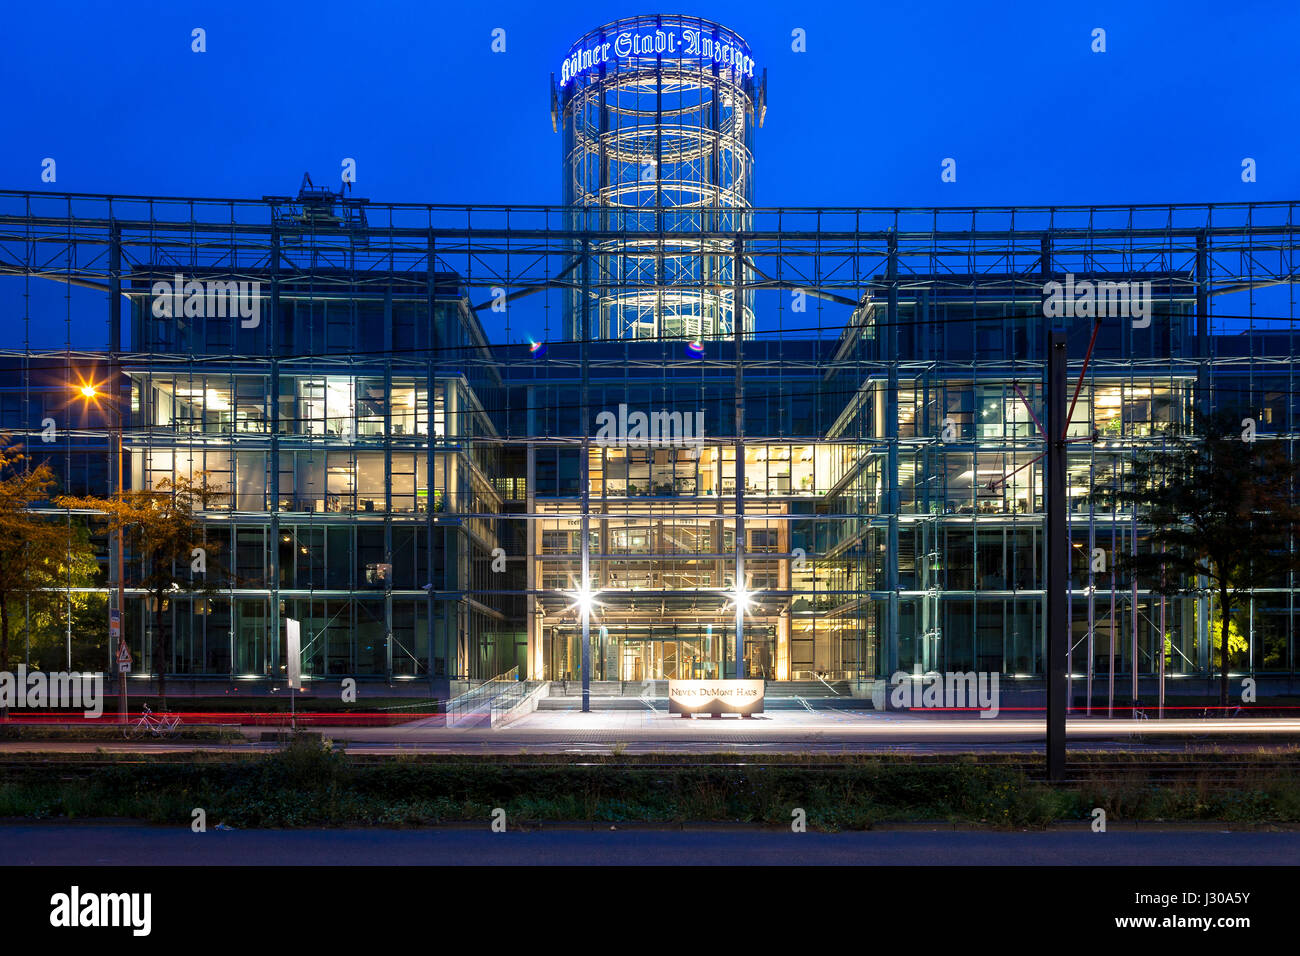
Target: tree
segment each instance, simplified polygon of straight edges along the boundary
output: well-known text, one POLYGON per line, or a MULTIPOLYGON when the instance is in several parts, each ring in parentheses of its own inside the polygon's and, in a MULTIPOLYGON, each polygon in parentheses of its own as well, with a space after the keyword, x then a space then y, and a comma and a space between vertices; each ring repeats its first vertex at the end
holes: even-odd
POLYGON ((11 444, 7 436, 0 435, 0 670, 10 669, 11 612, 20 607, 26 612, 48 612, 59 599, 58 589, 65 587, 69 558, 77 565, 83 565, 90 545, 85 538, 73 539, 67 526, 35 511, 34 507, 47 501, 56 484, 55 475, 46 463, 34 465, 19 445, 11 444))
MULTIPOLYGON (((1222 641, 1223 621, 1221 615, 1215 618, 1216 602, 1212 601, 1210 611, 1211 619, 1208 623, 1210 635, 1210 643, 1213 659, 1211 664, 1222 667, 1222 653, 1223 645, 1222 641)), ((1249 649, 1247 636, 1243 631, 1239 618, 1240 614, 1234 614, 1229 627, 1228 652, 1230 656, 1237 656, 1245 654, 1249 649)))
POLYGON ((109 531, 124 534, 124 546, 128 546, 138 562, 138 586, 149 595, 149 607, 154 616, 153 665, 157 673, 158 695, 166 702, 166 665, 169 658, 169 647, 163 621, 167 602, 178 593, 215 591, 212 582, 223 572, 216 560, 218 549, 216 543, 207 539, 196 513, 210 508, 224 493, 208 484, 208 473, 199 471, 192 476, 161 480, 152 489, 124 491, 111 498, 86 497, 57 499, 60 506, 97 512, 107 521, 109 531))
POLYGON ((64 669, 85 672, 103 671, 112 651, 108 644, 107 595, 103 592, 104 576, 90 539, 89 530, 83 521, 53 518, 68 544, 65 556, 61 557, 47 601, 27 606, 30 667, 46 671, 64 669), (68 634, 76 636, 69 648, 68 634))
POLYGON ((1300 489, 1300 467, 1289 459, 1284 443, 1255 435, 1254 423, 1241 414, 1221 411, 1205 417, 1194 434, 1172 435, 1163 448, 1138 454, 1118 490, 1099 489, 1093 497, 1107 505, 1137 510, 1139 524, 1151 529, 1144 545, 1139 543, 1137 554, 1119 556, 1120 566, 1163 593, 1197 592, 1204 580, 1215 594, 1219 621, 1211 629, 1220 670, 1220 706, 1229 706, 1229 669, 1240 633, 1231 620, 1244 595, 1255 588, 1284 582, 1288 573, 1300 569, 1294 538, 1300 527, 1300 511, 1294 503, 1295 490, 1300 489), (1224 634, 1228 634, 1227 650, 1222 648, 1224 634))

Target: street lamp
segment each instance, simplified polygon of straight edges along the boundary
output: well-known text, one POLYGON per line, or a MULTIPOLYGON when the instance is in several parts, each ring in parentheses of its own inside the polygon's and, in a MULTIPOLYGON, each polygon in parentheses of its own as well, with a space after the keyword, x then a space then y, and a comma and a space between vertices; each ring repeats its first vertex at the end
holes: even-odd
POLYGON ((582 653, 583 713, 588 712, 590 705, 589 693, 590 645, 590 623, 593 610, 598 603, 595 598, 599 591, 592 591, 588 581, 584 580, 582 584, 572 593, 573 601, 566 610, 577 609, 580 615, 582 630, 582 653))
POLYGON ((755 592, 749 590, 747 586, 737 581, 734 585, 732 590, 728 592, 728 606, 734 606, 735 612, 735 677, 742 680, 745 676, 743 653, 744 615, 754 603, 755 592))
MULTIPOLYGON (((126 675, 118 661, 120 649, 126 645, 124 633, 124 580, 123 533, 120 527, 117 531, 112 533, 116 558, 116 607, 117 643, 112 649, 112 661, 118 668, 119 691, 118 722, 123 724, 127 723, 127 707, 128 701, 126 675)), ((109 404, 113 405, 115 414, 111 415, 112 453, 116 460, 116 471, 115 494, 120 504, 122 498, 123 478, 123 444, 121 411, 116 402, 110 400, 109 404)), ((74 387, 82 398, 98 407, 100 395, 97 385, 92 381, 80 383, 74 387)), ((110 644, 112 636, 113 614, 110 611, 110 644)))
POLYGON ((750 591, 743 586, 737 586, 728 592, 728 604, 734 606, 738 612, 742 614, 750 609, 754 601, 755 592, 750 591))
POLYGON ((572 595, 574 599, 568 609, 577 609, 584 618, 588 618, 597 604, 596 597, 600 592, 590 590, 589 585, 584 583, 572 595))

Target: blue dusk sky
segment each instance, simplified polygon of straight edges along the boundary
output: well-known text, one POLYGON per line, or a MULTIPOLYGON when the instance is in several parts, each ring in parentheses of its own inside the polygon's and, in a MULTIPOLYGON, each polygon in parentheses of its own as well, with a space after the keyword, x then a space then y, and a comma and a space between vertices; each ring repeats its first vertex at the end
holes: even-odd
MULTIPOLYGON (((716 0, 676 10, 717 20, 743 35, 770 84, 766 125, 754 136, 756 205, 892 206, 1300 200, 1299 88, 1295 73, 1300 4, 1255 2, 958 3, 775 2, 716 0), (939 181, 944 157, 957 159, 957 182, 939 181), (1257 162, 1257 182, 1241 182, 1244 157, 1257 162), (1106 30, 1106 53, 1091 52, 1092 30, 1106 30), (791 50, 795 28, 806 32, 806 53, 791 50)), ((0 67, 6 97, 0 188, 15 190, 245 198, 295 193, 304 170, 322 184, 337 185, 343 156, 357 162, 355 194, 379 202, 559 204, 561 137, 550 129, 549 82, 573 39, 620 16, 657 12, 642 2, 242 2, 54 2, 8 5, 0 67), (207 53, 191 53, 191 29, 206 30, 207 53), (57 183, 40 181, 45 157, 57 161, 57 183), (506 53, 490 49, 495 28, 506 30, 506 53)), ((20 347, 12 290, 1 292, 3 342, 20 347)), ((74 346, 101 347, 106 333, 97 321, 74 346)))

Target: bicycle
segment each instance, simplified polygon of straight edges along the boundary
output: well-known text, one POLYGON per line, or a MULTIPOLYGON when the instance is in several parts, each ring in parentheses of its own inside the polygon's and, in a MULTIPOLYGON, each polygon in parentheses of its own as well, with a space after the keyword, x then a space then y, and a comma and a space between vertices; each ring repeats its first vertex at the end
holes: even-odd
POLYGON ((146 730, 156 737, 168 736, 175 731, 181 721, 179 715, 155 715, 148 705, 144 705, 140 718, 133 724, 126 725, 123 731, 125 738, 129 739, 134 736, 142 736, 146 730))
POLYGON ((1231 709, 1227 709, 1216 707, 1208 707, 1204 708, 1201 714, 1202 719, 1209 719, 1218 717, 1231 718, 1241 717, 1245 712, 1244 707, 1239 705, 1231 709))

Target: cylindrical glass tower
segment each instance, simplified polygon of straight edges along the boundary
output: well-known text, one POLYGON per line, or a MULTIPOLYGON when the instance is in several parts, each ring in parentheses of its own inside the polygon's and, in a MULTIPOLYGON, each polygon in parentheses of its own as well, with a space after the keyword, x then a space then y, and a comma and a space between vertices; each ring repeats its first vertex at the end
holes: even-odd
MULTIPOLYGON (((735 244, 727 237, 708 239, 702 233, 736 232, 747 228, 753 193, 753 130, 762 108, 753 57, 741 36, 715 23, 690 16, 639 16, 619 20, 589 32, 573 44, 555 79, 553 114, 564 126, 564 202, 575 209, 570 224, 575 233, 596 233, 585 245, 578 238, 575 259, 563 280, 569 287, 569 335, 581 336, 585 308, 592 338, 683 338, 697 341, 734 332, 735 244), (619 231, 619 238, 598 235, 619 231)), ((752 293, 744 293, 741 305, 743 333, 753 329, 752 293)))

